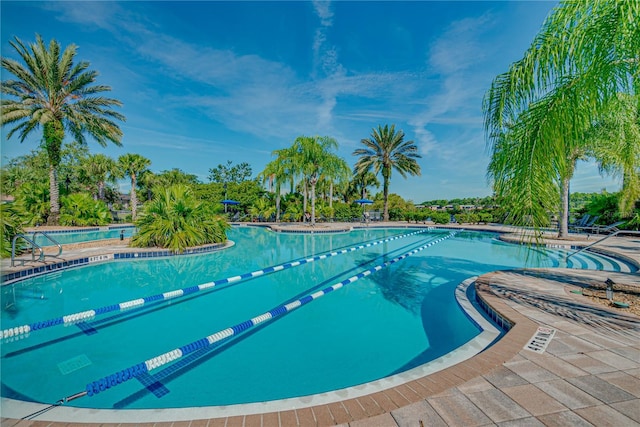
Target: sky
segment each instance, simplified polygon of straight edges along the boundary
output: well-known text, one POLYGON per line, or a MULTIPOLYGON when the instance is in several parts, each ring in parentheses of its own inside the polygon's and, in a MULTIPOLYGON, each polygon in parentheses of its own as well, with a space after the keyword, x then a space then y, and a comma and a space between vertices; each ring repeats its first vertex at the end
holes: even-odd
MULTIPOLYGON (((488 196, 493 194, 485 173, 490 157, 483 128, 482 99, 493 79, 521 57, 557 2, 551 1, 232 1, 125 1, 62 1, 49 2, 1 0, 1 56, 17 58, 9 42, 16 37, 30 44, 39 33, 46 42, 54 38, 63 46, 78 45, 77 60, 85 60, 100 74, 96 83, 113 88, 107 95, 124 103, 117 111, 124 114, 122 147, 111 145, 105 148, 88 138, 91 153, 103 153, 115 158, 126 153, 138 153, 151 160, 151 171, 158 172, 178 168, 208 183, 209 170, 228 161, 250 163, 255 177, 273 157, 272 151, 290 146, 298 136, 332 136, 339 144, 338 154, 352 167, 358 159, 352 153, 380 125, 392 124, 419 147, 421 176, 404 178, 396 171, 392 173, 390 191, 416 203, 430 200, 488 196)), ((594 164, 580 162, 571 185, 574 192, 618 191, 617 180, 601 176, 594 164)), ((10 126, 2 127, 1 163, 39 147, 41 131, 21 143, 17 137, 6 138, 10 126)), ((3 68, 2 79, 11 78, 3 68)), ((130 191, 124 182, 120 190, 130 191)))

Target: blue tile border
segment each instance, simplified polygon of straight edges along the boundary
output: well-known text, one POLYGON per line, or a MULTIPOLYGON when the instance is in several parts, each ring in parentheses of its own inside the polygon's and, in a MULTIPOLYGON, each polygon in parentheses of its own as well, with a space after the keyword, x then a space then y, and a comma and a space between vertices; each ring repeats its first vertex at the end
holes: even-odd
POLYGON ((19 279, 24 279, 54 271, 85 265, 89 263, 89 257, 83 257, 74 259, 61 261, 53 264, 49 264, 18 271, 1 276, 0 280, 3 286, 19 279))
POLYGON ((64 234, 77 233, 90 232, 101 231, 101 227, 92 227, 90 228, 75 229, 55 230, 46 230, 30 229, 22 234, 32 234, 36 232, 40 232, 48 234, 64 234))
POLYGON ((151 258, 200 254, 211 252, 222 249, 227 246, 230 241, 223 243, 214 244, 196 248, 188 249, 181 253, 170 250, 130 252, 120 252, 111 254, 99 255, 88 257, 75 258, 54 263, 26 269, 6 274, 0 277, 0 285, 4 286, 18 281, 37 276, 54 271, 64 270, 70 268, 82 266, 98 261, 130 259, 151 258))

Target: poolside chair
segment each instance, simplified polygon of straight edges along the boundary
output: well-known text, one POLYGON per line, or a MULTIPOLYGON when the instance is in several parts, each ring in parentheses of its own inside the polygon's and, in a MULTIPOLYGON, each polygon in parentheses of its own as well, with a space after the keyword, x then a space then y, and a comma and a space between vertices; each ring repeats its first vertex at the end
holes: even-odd
POLYGON ((597 225, 595 225, 596 222, 599 218, 599 216, 593 216, 588 218, 587 219, 587 220, 583 225, 579 226, 574 226, 572 229, 575 231, 580 232, 584 232, 584 230, 589 230, 597 225))
MULTIPOLYGON (((573 223, 568 224, 569 230, 577 229, 575 228, 583 227, 587 226, 587 222, 588 222, 590 217, 592 217, 588 214, 584 214, 581 218, 573 223)), ((592 226, 595 221, 591 223, 592 226)))
POLYGON ((580 227, 579 230, 584 233, 591 234, 605 234, 603 233, 610 234, 619 231, 618 226, 619 226, 627 222, 625 221, 619 221, 609 225, 593 225, 589 227, 580 227))

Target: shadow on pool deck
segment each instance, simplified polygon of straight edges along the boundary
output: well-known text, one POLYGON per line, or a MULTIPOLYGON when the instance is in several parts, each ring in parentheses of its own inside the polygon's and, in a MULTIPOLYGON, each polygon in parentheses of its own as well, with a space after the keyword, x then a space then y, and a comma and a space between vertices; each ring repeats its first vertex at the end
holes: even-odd
MULTIPOLYGON (((592 271, 586 277, 583 270, 559 269, 525 269, 489 273, 477 278, 476 285, 479 295, 495 310, 516 325, 496 344, 467 361, 428 376, 370 395, 325 405, 275 412, 210 419, 198 417, 198 408, 192 408, 189 413, 193 420, 156 423, 141 419, 131 420, 131 425, 156 426, 319 426, 340 425, 372 427, 522 425, 583 425, 640 426, 640 318, 592 303, 586 297, 569 292, 580 288, 587 280, 604 282, 610 276, 616 282, 640 287, 640 275, 632 274, 592 271), (555 335, 543 353, 524 349, 536 332, 539 325, 555 329, 555 335)), ((603 243, 602 250, 622 255, 640 265, 640 240, 615 237, 603 243)), ((77 423, 2 419, 2 426, 58 426, 87 425, 77 423)), ((488 231, 506 231, 502 228, 485 226, 488 231)), ((101 425, 128 425, 118 423, 106 424, 101 425)))

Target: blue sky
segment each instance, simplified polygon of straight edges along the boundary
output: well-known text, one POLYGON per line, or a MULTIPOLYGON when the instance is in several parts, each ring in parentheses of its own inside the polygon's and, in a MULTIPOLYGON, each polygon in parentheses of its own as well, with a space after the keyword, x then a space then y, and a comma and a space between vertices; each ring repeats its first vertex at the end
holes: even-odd
MULTIPOLYGON (((419 146, 422 176, 404 179, 394 171, 390 190, 417 203, 438 198, 488 196, 492 193, 485 177, 488 157, 482 123, 481 101, 493 78, 521 57, 556 2, 540 1, 442 1, 357 1, 347 2, 265 1, 121 2, 101 1, 47 2, 1 1, 1 56, 16 57, 8 41, 15 36, 30 44, 39 32, 47 42, 54 37, 63 45, 78 44, 78 59, 89 61, 100 74, 98 83, 112 86, 110 96, 123 101, 123 146, 103 148, 90 139, 91 152, 117 157, 130 151, 151 159, 154 173, 177 167, 208 182, 209 169, 227 161, 248 162, 256 175, 272 157, 273 150, 290 146, 298 135, 328 135, 339 141, 339 153, 352 167, 356 160, 352 153, 377 125, 394 124, 419 146)), ((572 191, 616 191, 620 186, 610 178, 602 178, 593 164, 580 163, 572 184, 572 191)), ((38 147, 40 133, 21 144, 16 138, 6 141, 7 126, 2 129, 2 162, 38 147)))

